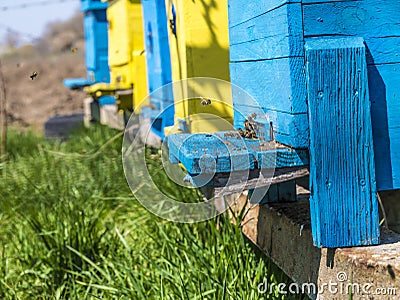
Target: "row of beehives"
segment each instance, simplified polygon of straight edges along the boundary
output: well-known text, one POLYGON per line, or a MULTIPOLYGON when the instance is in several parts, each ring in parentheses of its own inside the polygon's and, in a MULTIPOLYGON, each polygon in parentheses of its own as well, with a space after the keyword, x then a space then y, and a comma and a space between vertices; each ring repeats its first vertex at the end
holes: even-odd
MULTIPOLYGON (((263 136, 266 141, 274 140, 280 147, 274 150, 280 168, 308 165, 310 156, 311 208, 314 244, 333 247, 347 245, 372 244, 378 242, 379 230, 376 190, 400 189, 400 124, 397 114, 400 109, 397 98, 400 93, 399 53, 400 45, 400 1, 364 0, 342 1, 305 0, 299 1, 269 0, 265 1, 215 0, 190 1, 186 0, 117 0, 104 3, 98 1, 82 0, 82 9, 85 13, 86 59, 88 79, 68 83, 72 86, 88 86, 84 89, 100 106, 115 102, 119 109, 131 112, 150 108, 154 131, 162 138, 168 133, 186 132, 185 141, 192 133, 223 131, 231 124, 248 140, 263 136), (192 77, 208 77, 226 80, 240 87, 254 98, 247 97, 238 89, 227 90, 226 85, 203 82, 203 87, 209 83, 212 96, 198 97, 196 85, 183 92, 180 85, 158 90, 169 83, 192 77), (263 114, 267 117, 257 121, 258 137, 253 133, 249 122, 263 114), (198 100, 176 101, 180 98, 198 98, 198 100)), ((205 149, 212 147, 199 136, 182 147, 182 136, 173 134, 168 144, 182 153, 173 153, 173 158, 184 164, 187 170, 195 170, 196 159, 191 148, 200 144, 205 149)), ((245 156, 250 158, 250 162, 225 164, 219 172, 233 171, 260 167, 269 156, 270 152, 258 149, 247 153, 234 153, 236 161, 245 156)), ((231 144, 233 136, 229 133, 221 136, 231 144)))

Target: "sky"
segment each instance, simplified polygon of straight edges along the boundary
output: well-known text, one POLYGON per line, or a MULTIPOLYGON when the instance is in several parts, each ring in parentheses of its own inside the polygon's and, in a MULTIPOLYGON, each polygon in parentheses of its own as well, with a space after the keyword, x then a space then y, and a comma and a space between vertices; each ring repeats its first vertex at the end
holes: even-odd
POLYGON ((28 43, 32 42, 34 38, 40 37, 45 29, 47 24, 53 21, 59 21, 68 19, 78 11, 80 7, 80 0, 0 0, 0 45, 4 44, 4 37, 6 33, 10 29, 20 33, 21 37, 22 43, 28 43), (22 8, 20 7, 26 4, 26 7, 22 8))

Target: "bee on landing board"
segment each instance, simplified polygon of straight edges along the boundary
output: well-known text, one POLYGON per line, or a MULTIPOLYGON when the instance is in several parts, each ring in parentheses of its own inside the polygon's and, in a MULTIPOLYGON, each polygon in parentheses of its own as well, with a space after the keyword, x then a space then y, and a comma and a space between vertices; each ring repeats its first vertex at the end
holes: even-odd
POLYGON ((206 106, 211 104, 211 100, 209 99, 205 99, 207 98, 200 97, 201 99, 201 104, 202 106, 206 106))
POLYGON ((38 76, 38 72, 35 71, 31 73, 33 74, 30 75, 31 80, 33 80, 38 76))
POLYGON ((72 49, 71 47, 71 51, 74 53, 76 53, 78 49, 77 47, 73 47, 72 49))

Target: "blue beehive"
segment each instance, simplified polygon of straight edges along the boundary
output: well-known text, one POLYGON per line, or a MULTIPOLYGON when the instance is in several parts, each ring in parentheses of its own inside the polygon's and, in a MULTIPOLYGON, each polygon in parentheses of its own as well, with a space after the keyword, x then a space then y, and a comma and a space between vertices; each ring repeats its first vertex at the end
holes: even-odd
MULTIPOLYGON (((395 16, 400 6, 399 1, 371 1, 367 0, 339 2, 306 0, 300 1, 265 1, 261 4, 251 0, 243 6, 241 1, 231 0, 230 5, 230 21, 231 65, 232 81, 251 93, 270 116, 273 121, 276 140, 295 148, 309 147, 309 135, 307 114, 309 95, 306 87, 309 83, 306 74, 307 43, 313 43, 313 49, 319 42, 319 48, 323 49, 327 39, 334 36, 361 37, 364 42, 366 55, 368 91, 371 105, 372 123, 376 169, 377 190, 400 189, 400 157, 398 149, 400 126, 396 114, 400 108, 396 99, 400 91, 398 64, 400 60, 399 51, 399 17, 395 16), (255 73, 257 77, 248 77, 255 73)), ((246 104, 234 97, 234 103, 239 107, 246 104)), ((234 124, 238 124, 242 121, 237 117, 234 124)))
POLYGON ((106 9, 108 4, 104 3, 99 0, 81 0, 81 10, 84 14, 84 23, 85 49, 85 62, 87 70, 87 78, 70 78, 64 80, 64 85, 72 89, 79 89, 97 82, 109 82, 110 80, 108 61, 108 41, 107 28, 106 9))
MULTIPOLYGON (((278 0, 256 1, 229 0, 230 63, 231 81, 251 94, 257 102, 249 104, 241 95, 233 90, 233 102, 235 107, 234 128, 243 128, 244 121, 261 109, 267 116, 271 133, 268 137, 298 153, 308 150, 310 158, 310 199, 314 245, 332 247, 375 244, 379 242, 379 220, 376 190, 400 189, 400 122, 397 117, 400 107, 397 97, 400 93, 400 15, 400 3, 396 0, 377 1, 367 0, 339 1, 310 0, 284 1, 278 0)), ((188 151, 184 145, 175 158, 181 162, 188 160, 182 151, 188 151)), ((286 167, 293 167, 293 160, 286 160, 286 167)), ((249 164, 250 170, 255 164, 249 164)))
POLYGON ((151 110, 150 114, 152 129, 159 137, 164 138, 164 128, 168 126, 172 126, 174 122, 174 112, 172 90, 172 86, 168 84, 172 83, 170 52, 168 38, 168 22, 166 14, 165 0, 142 0, 146 55, 147 73, 149 93, 150 95, 151 110))

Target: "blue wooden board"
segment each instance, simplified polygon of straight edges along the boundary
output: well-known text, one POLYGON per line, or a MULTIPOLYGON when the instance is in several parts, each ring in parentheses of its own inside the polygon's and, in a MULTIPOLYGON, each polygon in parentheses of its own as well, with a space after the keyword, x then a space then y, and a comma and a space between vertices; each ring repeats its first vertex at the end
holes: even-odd
POLYGON ((110 80, 108 61, 108 34, 107 32, 108 28, 105 9, 101 10, 91 10, 86 12, 84 16, 84 25, 85 47, 85 62, 87 70, 87 80, 94 82, 109 82, 110 80))
POLYGON ((164 138, 164 128, 168 126, 172 126, 174 122, 174 112, 172 86, 162 87, 172 82, 170 54, 168 35, 168 22, 166 12, 165 1, 161 0, 143 0, 142 3, 146 54, 147 74, 149 93, 151 97, 150 100, 153 110, 151 116, 152 129, 159 137, 164 138))
POLYGON ((243 139, 239 137, 236 131, 230 131, 226 132, 218 132, 214 134, 172 134, 168 136, 167 141, 171 163, 182 163, 190 175, 198 175, 204 173, 228 173, 238 171, 258 169, 294 167, 308 165, 308 155, 306 150, 296 150, 285 147, 280 147, 277 149, 267 149, 260 140, 243 139))
POLYGON ((310 187, 311 195, 310 199, 313 237, 315 246, 332 248, 350 246, 378 244, 379 240, 379 218, 376 192, 372 130, 368 89, 367 69, 365 48, 362 38, 325 39, 308 41, 305 46, 306 50, 310 129, 310 187))
POLYGON ((229 22, 229 27, 232 27, 244 22, 255 17, 276 9, 286 4, 291 3, 300 3, 302 0, 273 0, 255 1, 231 0, 228 2, 229 22))
POLYGON ((338 2, 330 3, 322 3, 303 6, 304 16, 304 38, 336 35, 347 36, 360 36, 364 38, 367 48, 367 64, 379 64, 396 63, 400 62, 400 27, 398 13, 400 9, 400 2, 395 0, 376 1, 365 0, 355 1, 344 3, 338 2))
POLYGON ((80 89, 93 83, 85 78, 67 78, 63 80, 63 83, 67 88, 72 89, 80 89))
MULTIPOLYGON (((261 107, 273 124, 274 138, 277 142, 296 148, 308 148, 308 140, 307 97, 304 64, 303 34, 302 13, 301 1, 250 1, 245 3, 242 1, 234 0, 229 2, 230 62, 231 82, 237 85, 253 96, 259 107, 261 107)), ((249 106, 247 99, 233 93, 233 100, 235 108, 242 108, 247 112, 256 106, 249 106)), ((244 121, 243 116, 234 114, 235 129, 244 121)))
POLYGON ((350 1, 307 4, 303 4, 303 11, 304 33, 305 37, 314 36, 318 36, 329 34, 357 36, 362 36, 367 42, 369 37, 383 37, 396 36, 400 31, 399 13, 400 9, 400 2, 396 0, 360 0, 358 1, 350 1))
MULTIPOLYGON (((232 63, 230 64, 231 82, 237 85, 254 97, 260 107, 273 110, 295 114, 296 113, 303 113, 307 112, 306 93, 306 87, 304 67, 304 57, 294 57, 292 58, 285 58, 269 60, 256 61, 232 63)), ((234 98, 234 104, 239 104, 246 105, 241 101, 246 101, 246 98, 234 98)))
POLYGON ((110 77, 108 63, 108 25, 106 17, 106 9, 109 3, 104 3, 99 0, 81 0, 81 10, 84 14, 83 24, 84 28, 85 48, 85 63, 87 71, 86 79, 82 78, 68 78, 63 81, 65 86, 71 89, 79 89, 97 82, 110 82, 110 77))
MULTIPOLYGON (((229 32, 230 42, 230 58, 231 62, 255 60, 262 60, 276 58, 298 56, 304 56, 303 43, 302 11, 299 3, 284 5, 276 9, 250 19, 236 26, 230 28, 229 32)), ((230 12, 234 15, 239 12, 230 12)))
POLYGON ((178 161, 182 163, 190 175, 197 175, 203 173, 219 173, 254 169, 254 158, 252 154, 232 139, 225 143, 215 135, 209 134, 170 134, 167 140, 170 158, 171 163, 178 161))

